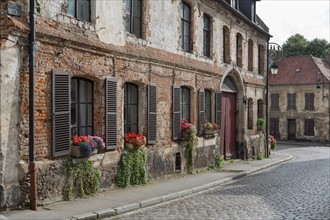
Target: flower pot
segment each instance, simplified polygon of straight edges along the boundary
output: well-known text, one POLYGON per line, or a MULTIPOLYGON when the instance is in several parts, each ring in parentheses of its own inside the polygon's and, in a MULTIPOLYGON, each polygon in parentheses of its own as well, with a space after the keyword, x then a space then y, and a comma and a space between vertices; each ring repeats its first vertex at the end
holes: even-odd
MULTIPOLYGON (((71 148, 71 153, 70 153, 72 157, 78 158, 89 157, 87 156, 86 156, 81 153, 80 146, 78 145, 73 145, 72 143, 71 148)), ((97 153, 97 149, 94 149, 89 156, 97 153)))
POLYGON ((130 150, 143 148, 145 145, 146 144, 141 145, 136 148, 135 148, 133 144, 129 143, 125 143, 124 145, 124 149, 126 149, 130 150))
POLYGON ((125 149, 129 149, 130 150, 134 149, 134 145, 130 143, 125 143, 124 146, 125 149))
POLYGON ((214 135, 215 132, 214 129, 204 129, 204 135, 214 135))

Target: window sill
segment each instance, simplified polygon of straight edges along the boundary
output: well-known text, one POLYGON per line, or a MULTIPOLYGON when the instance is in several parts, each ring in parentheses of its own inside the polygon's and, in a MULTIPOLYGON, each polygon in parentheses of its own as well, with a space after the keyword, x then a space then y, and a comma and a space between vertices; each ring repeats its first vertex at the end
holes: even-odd
POLYGON ((148 40, 143 39, 142 35, 141 37, 137 37, 137 36, 131 33, 127 32, 125 32, 125 36, 126 42, 133 43, 137 43, 141 45, 146 45, 144 46, 150 45, 150 42, 146 41, 148 40))
POLYGON ((204 133, 203 138, 213 138, 217 135, 215 134, 205 134, 204 133))
POLYGON ((74 25, 86 30, 95 31, 95 24, 90 21, 81 20, 72 16, 68 15, 59 15, 57 16, 58 22, 64 23, 70 25, 74 25))

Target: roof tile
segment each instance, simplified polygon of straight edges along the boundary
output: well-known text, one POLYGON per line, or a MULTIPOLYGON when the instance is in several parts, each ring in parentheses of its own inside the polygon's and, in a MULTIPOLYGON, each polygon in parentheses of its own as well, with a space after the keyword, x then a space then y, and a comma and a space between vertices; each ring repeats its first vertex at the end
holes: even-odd
POLYGON ((288 84, 315 84, 318 77, 323 76, 323 82, 329 82, 330 78, 330 65, 324 59, 314 57, 310 55, 305 56, 287 57, 281 59, 277 64, 279 69, 277 75, 269 74, 269 85, 288 84))

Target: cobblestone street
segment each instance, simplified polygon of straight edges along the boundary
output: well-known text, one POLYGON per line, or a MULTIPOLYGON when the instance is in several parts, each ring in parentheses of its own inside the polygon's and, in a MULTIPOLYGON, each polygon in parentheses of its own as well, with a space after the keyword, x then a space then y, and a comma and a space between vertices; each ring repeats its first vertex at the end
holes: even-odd
POLYGON ((289 154, 293 156, 293 160, 286 163, 250 176, 245 177, 225 186, 220 186, 204 192, 169 202, 110 218, 111 219, 217 219, 330 219, 330 155, 330 148, 321 146, 311 147, 309 146, 284 145, 278 146, 277 151, 283 154, 289 154))

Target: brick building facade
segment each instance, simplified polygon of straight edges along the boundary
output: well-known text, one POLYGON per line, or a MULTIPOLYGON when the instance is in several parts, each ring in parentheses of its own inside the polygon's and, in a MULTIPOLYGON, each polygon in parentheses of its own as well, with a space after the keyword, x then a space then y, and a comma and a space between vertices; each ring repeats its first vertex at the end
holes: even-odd
MULTIPOLYGON (((180 136, 180 119, 186 118, 199 129, 196 145, 195 169, 205 167, 214 161, 215 156, 220 152, 227 158, 249 158, 258 151, 263 151, 264 135, 257 131, 256 121, 258 117, 264 117, 264 104, 267 44, 270 37, 268 29, 255 13, 256 1, 188 0, 157 1, 147 0, 90 1, 60 0, 56 1, 36 0, 35 101, 35 157, 37 164, 37 185, 38 203, 43 204, 62 200, 62 193, 66 175, 66 157, 69 153, 71 135, 79 133, 102 136, 106 141, 106 150, 90 157, 102 171, 101 189, 111 189, 115 187, 114 177, 123 147, 122 137, 126 131, 135 131, 147 137, 148 161, 147 170, 149 178, 156 179, 186 171, 185 151, 180 136), (221 127, 219 134, 212 137, 205 137, 200 129, 201 118, 207 118, 221 127)), ((1 83, 1 116, 0 187, 2 208, 14 208, 28 203, 28 135, 29 131, 28 72, 28 1, 22 0, 1 1, 1 83), (12 5, 21 7, 22 15, 15 16, 8 13, 12 5)))

